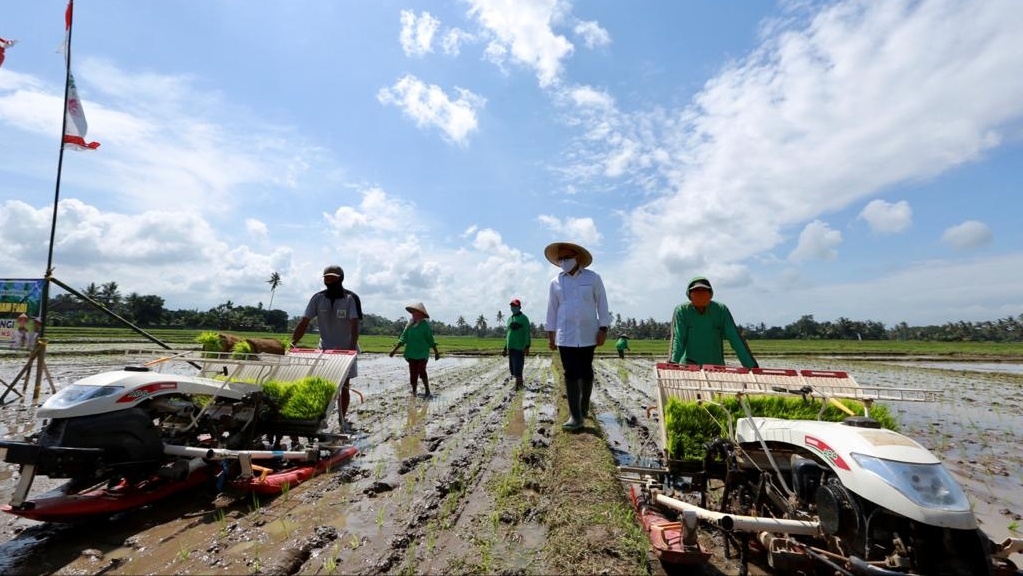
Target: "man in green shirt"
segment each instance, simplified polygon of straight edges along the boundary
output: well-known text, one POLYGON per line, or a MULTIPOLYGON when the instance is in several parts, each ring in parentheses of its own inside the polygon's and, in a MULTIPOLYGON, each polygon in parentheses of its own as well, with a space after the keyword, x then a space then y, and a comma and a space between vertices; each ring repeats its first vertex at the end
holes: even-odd
POLYGON ((670 362, 675 363, 707 365, 725 365, 723 342, 726 338, 744 367, 753 368, 758 366, 748 346, 739 333, 731 313, 724 304, 712 301, 713 290, 709 281, 704 276, 693 277, 687 287, 687 296, 690 302, 678 305, 674 311, 672 325, 672 336, 670 346, 670 362))
POLYGON ((626 350, 630 350, 629 345, 629 336, 626 334, 622 334, 617 340, 615 345, 619 358, 624 359, 626 350))
POLYGON ((521 301, 516 297, 509 304, 512 314, 508 317, 505 343, 503 354, 509 358, 509 368, 511 376, 515 379, 515 389, 523 389, 523 373, 525 358, 528 354, 531 343, 530 322, 527 316, 521 312, 521 301))

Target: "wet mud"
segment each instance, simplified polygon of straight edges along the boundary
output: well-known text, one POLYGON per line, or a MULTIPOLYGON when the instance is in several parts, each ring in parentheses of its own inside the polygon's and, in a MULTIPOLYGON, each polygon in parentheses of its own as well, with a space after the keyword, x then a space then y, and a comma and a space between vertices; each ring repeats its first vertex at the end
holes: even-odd
MULTIPOLYGON (((528 505, 509 514, 507 504, 498 505, 502 483, 519 468, 542 465, 521 446, 542 449, 550 443, 559 391, 549 356, 528 357, 525 390, 516 390, 507 377, 507 360, 498 356, 446 357, 429 363, 432 398, 412 397, 404 361, 369 353, 360 357, 350 417, 360 455, 340 468, 274 498, 200 492, 187 494, 111 518, 73 525, 40 523, 5 515, 0 520, 0 574, 144 574, 199 573, 252 574, 542 573, 541 555, 545 541, 544 527, 528 505)), ((849 370, 861 384, 934 389, 938 402, 894 405, 904 432, 937 454, 967 490, 983 528, 995 541, 1019 534, 1023 520, 1023 452, 1019 448, 1023 426, 1023 376, 963 369, 948 370, 900 362, 779 358, 769 361, 771 367, 849 370)), ((659 462, 661 443, 652 357, 599 357, 593 407, 609 447, 620 465, 652 466, 659 462)), ((52 358, 47 366, 58 387, 80 377, 152 357, 104 355, 52 358)), ((37 429, 30 387, 26 399, 17 399, 0 410, 0 437, 19 438, 37 429)), ((16 468, 0 463, 0 499, 7 500, 17 479, 16 468)), ((25 360, 2 359, 0 377, 9 383, 25 360)), ((736 564, 718 557, 705 573, 735 574, 736 564)), ((665 573, 653 559, 649 571, 665 573)), ((41 401, 50 394, 44 380, 41 401)))

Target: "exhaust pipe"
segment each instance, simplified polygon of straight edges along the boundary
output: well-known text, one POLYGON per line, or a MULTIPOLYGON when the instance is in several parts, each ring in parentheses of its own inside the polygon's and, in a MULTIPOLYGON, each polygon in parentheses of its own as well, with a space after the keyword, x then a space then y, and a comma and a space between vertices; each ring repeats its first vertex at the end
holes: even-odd
POLYGON ((735 515, 712 511, 667 496, 658 492, 654 492, 654 502, 682 512, 691 511, 695 512, 700 519, 711 523, 729 532, 735 531, 755 533, 766 532, 817 536, 821 534, 819 522, 781 519, 773 518, 735 515))
POLYGON ((213 460, 235 459, 245 456, 258 460, 279 458, 289 460, 316 461, 316 450, 294 451, 250 450, 236 450, 205 448, 174 445, 164 445, 164 453, 168 455, 195 458, 202 458, 213 460))

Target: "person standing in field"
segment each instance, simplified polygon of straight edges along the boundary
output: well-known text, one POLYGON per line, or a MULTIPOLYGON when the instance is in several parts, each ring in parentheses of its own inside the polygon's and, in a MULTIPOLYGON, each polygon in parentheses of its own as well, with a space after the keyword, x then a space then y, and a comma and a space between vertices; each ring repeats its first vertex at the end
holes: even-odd
POLYGON ((727 339, 742 365, 747 368, 756 368, 758 364, 748 346, 739 333, 729 309, 722 303, 712 301, 713 289, 708 279, 699 275, 690 280, 686 292, 689 302, 678 305, 674 310, 672 324, 672 335, 670 345, 670 363, 709 365, 725 365, 723 340, 727 339))
MULTIPOLYGON (((322 275, 325 289, 316 293, 311 297, 303 314, 293 332, 291 346, 296 348, 311 322, 315 318, 319 331, 319 338, 318 348, 322 350, 358 350, 360 323, 363 317, 360 298, 357 294, 343 287, 344 272, 340 265, 330 265, 325 268, 322 275)), ((343 432, 347 426, 346 417, 350 402, 350 380, 357 376, 357 356, 344 382, 340 383, 341 389, 338 397, 339 423, 343 432)))
POLYGON ((629 336, 626 334, 621 334, 617 341, 615 345, 619 358, 624 359, 626 350, 630 350, 629 345, 629 336))
POLYGON ((515 389, 520 389, 524 387, 523 375, 525 359, 528 355, 531 343, 531 328, 529 319, 521 310, 521 299, 515 298, 509 303, 511 314, 507 319, 505 343, 503 354, 509 358, 509 368, 511 376, 515 379, 515 389))
POLYGON ((421 379, 424 386, 424 397, 431 397, 428 375, 426 370, 431 348, 433 350, 435 360, 439 360, 440 356, 429 321, 429 316, 423 303, 419 302, 405 307, 412 317, 402 332, 397 343, 388 355, 392 357, 401 347, 405 347, 403 355, 408 363, 410 382, 413 396, 417 395, 417 383, 421 379))
POLYGON ((561 427, 571 432, 580 429, 588 412, 594 379, 593 362, 595 348, 605 343, 611 319, 604 285, 601 276, 587 269, 593 259, 589 251, 579 245, 567 242, 555 242, 545 247, 544 256, 562 271, 551 280, 545 325, 547 332, 549 349, 558 351, 563 368, 570 417, 561 427))

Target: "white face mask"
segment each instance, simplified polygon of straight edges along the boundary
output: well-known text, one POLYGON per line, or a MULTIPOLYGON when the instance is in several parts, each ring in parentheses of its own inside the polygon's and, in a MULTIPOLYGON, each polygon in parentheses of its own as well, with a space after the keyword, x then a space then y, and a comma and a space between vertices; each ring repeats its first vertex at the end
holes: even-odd
POLYGON ((559 265, 563 271, 567 273, 571 271, 576 265, 576 258, 570 258, 568 259, 559 261, 559 265))

